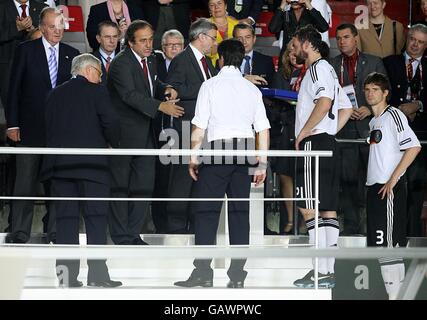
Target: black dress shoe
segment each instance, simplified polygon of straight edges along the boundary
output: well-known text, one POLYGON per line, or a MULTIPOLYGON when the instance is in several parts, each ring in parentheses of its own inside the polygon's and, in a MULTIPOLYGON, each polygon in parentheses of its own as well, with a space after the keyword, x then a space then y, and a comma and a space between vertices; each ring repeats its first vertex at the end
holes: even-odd
POLYGON ((83 283, 82 282, 77 280, 73 280, 68 283, 68 284, 67 286, 64 282, 64 284, 60 284, 60 287, 69 288, 78 288, 83 286, 83 283))
POLYGON ((140 238, 137 238, 133 240, 132 244, 135 245, 149 245, 148 243, 144 241, 140 238))
POLYGON ((244 281, 236 281, 230 280, 227 285, 227 288, 244 288, 244 281))
POLYGON ((108 280, 104 281, 91 281, 86 284, 90 287, 98 287, 109 288, 113 288, 117 287, 122 286, 122 282, 118 281, 108 280))
POLYGON ((213 280, 209 278, 198 276, 193 276, 193 273, 189 278, 188 280, 182 281, 178 281, 174 283, 175 286, 184 287, 198 287, 196 286, 205 287, 212 287, 213 285, 213 280))

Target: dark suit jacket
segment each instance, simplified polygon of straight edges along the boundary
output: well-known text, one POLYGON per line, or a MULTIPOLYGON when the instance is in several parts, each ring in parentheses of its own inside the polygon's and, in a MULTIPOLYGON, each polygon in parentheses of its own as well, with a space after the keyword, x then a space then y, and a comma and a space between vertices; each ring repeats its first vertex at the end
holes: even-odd
MULTIPOLYGON (((52 90, 47 99, 45 116, 47 137, 45 146, 55 148, 106 148, 110 145, 116 148, 119 144, 120 128, 118 118, 115 113, 106 88, 103 86, 91 83, 81 76, 77 76, 52 90)), ((110 171, 108 163, 108 156, 66 155, 48 155, 43 158, 42 175, 43 179, 58 178, 83 179, 105 184, 110 184, 110 171)))
POLYGON ((166 82, 168 72, 166 66, 166 61, 162 53, 156 50, 154 53, 156 58, 157 66, 157 72, 158 76, 161 81, 166 82))
POLYGON ((102 85, 106 86, 107 84, 107 72, 104 63, 103 59, 99 51, 99 49, 95 51, 92 54, 101 61, 102 74, 101 83, 102 85))
MULTIPOLYGON (((167 79, 167 83, 173 86, 178 92, 180 100, 179 105, 185 109, 185 114, 180 120, 174 119, 175 126, 177 130, 181 130, 181 120, 191 120, 194 116, 197 97, 201 86, 204 81, 202 71, 190 46, 187 46, 185 50, 176 56, 172 61, 169 67, 167 79)), ((212 76, 216 75, 217 71, 211 63, 210 59, 206 59, 207 61, 208 67, 212 76)))
MULTIPOLYGON (((188 33, 190 25, 190 0, 174 0, 170 6, 172 7, 175 20, 178 30, 183 34, 184 38, 188 38, 188 33)), ((139 3, 142 9, 145 19, 152 24, 154 29, 156 29, 159 19, 160 5, 157 0, 132 0, 131 3, 139 3)))
MULTIPOLYGON (((360 52, 357 63, 356 74, 356 84, 355 89, 358 106, 367 106, 364 90, 364 82, 369 73, 376 72, 387 74, 382 60, 378 57, 360 52)), ((341 131, 340 130, 339 136, 343 138, 366 138, 369 133, 369 123, 371 116, 360 121, 350 119, 341 131)), ((339 79, 341 78, 342 55, 341 54, 330 60, 331 64, 334 68, 337 74, 339 79)), ((343 86, 350 84, 347 70, 344 66, 343 79, 343 86)))
MULTIPOLYGON (((98 30, 98 24, 106 20, 111 21, 108 10, 107 3, 103 2, 98 4, 91 6, 87 22, 86 31, 88 42, 93 51, 97 50, 99 48, 99 44, 96 39, 96 35, 98 30)), ((144 18, 143 14, 139 8, 132 5, 133 4, 128 4, 128 7, 131 21, 144 18)))
POLYGON ((152 147, 153 139, 153 134, 151 125, 152 119, 156 116, 160 104, 164 99, 164 92, 167 85, 159 80, 157 74, 156 58, 153 55, 148 58, 148 65, 153 85, 154 97, 151 96, 149 83, 145 79, 144 73, 141 64, 137 59, 130 48, 126 46, 113 60, 110 66, 107 84, 114 107, 119 116, 121 124, 121 147, 126 148, 141 148, 152 147))
POLYGON ((235 4, 236 0, 228 0, 227 3, 227 11, 229 15, 234 17, 239 20, 247 18, 250 16, 251 17, 256 21, 257 20, 262 8, 262 6, 264 2, 263 0, 243 0, 242 10, 238 13, 235 10, 235 4))
MULTIPOLYGON (((408 87, 408 83, 406 73, 406 66, 404 54, 399 55, 394 55, 384 58, 383 61, 390 81, 391 89, 391 94, 390 105, 397 107, 404 103, 409 102, 406 98, 408 87)), ((426 73, 427 67, 427 58, 423 56, 421 60, 422 68, 422 87, 420 99, 423 103, 425 111, 417 114, 414 121, 409 123, 411 127, 415 132, 419 139, 427 139, 427 116, 426 112, 427 104, 427 94, 426 90, 427 86, 427 77, 426 73)), ((420 69, 418 68, 414 77, 420 77, 420 69)))
POLYGON ((263 75, 268 82, 268 85, 271 86, 272 84, 274 72, 274 64, 272 58, 273 57, 268 56, 256 51, 253 51, 252 68, 252 74, 255 75, 263 75))
MULTIPOLYGON (((13 72, 10 78, 10 87, 5 111, 7 127, 20 127, 21 140, 21 144, 27 146, 44 146, 46 141, 45 134, 45 121, 44 117, 45 103, 47 95, 52 88, 49 72, 47 57, 45 51, 41 38, 36 40, 24 42, 18 46, 13 60, 12 67, 13 72)), ((59 48, 59 58, 58 65, 57 86, 71 78, 70 72, 72 59, 79 54, 79 51, 68 45, 60 43, 59 48)))

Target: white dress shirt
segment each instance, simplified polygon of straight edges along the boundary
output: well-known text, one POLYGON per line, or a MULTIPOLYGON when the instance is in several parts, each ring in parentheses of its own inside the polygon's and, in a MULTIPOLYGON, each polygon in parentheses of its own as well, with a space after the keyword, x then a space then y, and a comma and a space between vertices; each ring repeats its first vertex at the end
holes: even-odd
POLYGON ((49 59, 51 52, 49 48, 52 47, 53 47, 57 50, 55 50, 57 65, 59 71, 59 43, 53 46, 43 37, 42 38, 42 42, 45 49, 46 57, 47 57, 47 61, 49 61, 49 59))
POLYGON ((132 48, 131 50, 135 56, 140 65, 143 70, 144 68, 144 67, 141 61, 142 59, 146 59, 147 61, 147 66, 148 76, 150 88, 151 96, 153 96, 153 85, 149 68, 148 67, 148 60, 147 58, 143 58, 138 55, 132 48))
POLYGON ((101 58, 102 64, 103 64, 105 68, 107 63, 107 58, 110 57, 110 64, 115 57, 115 52, 113 51, 109 56, 100 46, 99 51, 101 58))
MULTIPOLYGON (((201 71, 205 81, 206 80, 207 80, 203 66, 201 60, 201 59, 206 56, 202 53, 190 43, 189 45, 193 52, 195 56, 201 71)), ((208 71, 210 76, 212 76, 210 73, 209 69, 208 71)), ((207 57, 206 59, 208 59, 207 57)))
POLYGON ((200 89, 197 100, 194 118, 192 120, 192 124, 202 129, 206 129, 208 142, 221 139, 242 138, 254 138, 254 131, 259 132, 270 128, 270 124, 267 118, 265 108, 260 90, 254 85, 243 77, 239 69, 232 66, 224 66, 221 70, 218 75, 211 78, 203 83, 200 89))
MULTIPOLYGON (((19 14, 19 16, 22 16, 22 11, 23 11, 21 7, 20 7, 22 4, 15 0, 14 1, 14 3, 19 14)), ((26 9, 26 13, 27 17, 30 16, 30 1, 28 1, 28 2, 24 4, 27 6, 26 9)))

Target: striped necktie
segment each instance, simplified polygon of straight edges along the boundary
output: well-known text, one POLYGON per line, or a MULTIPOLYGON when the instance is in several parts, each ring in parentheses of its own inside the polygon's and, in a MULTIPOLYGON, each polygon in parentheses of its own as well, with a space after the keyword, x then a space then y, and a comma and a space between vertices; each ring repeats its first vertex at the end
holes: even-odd
POLYGON ((48 63, 50 79, 51 79, 52 88, 55 88, 56 86, 58 69, 56 57, 56 49, 53 47, 49 47, 50 53, 50 55, 48 63))

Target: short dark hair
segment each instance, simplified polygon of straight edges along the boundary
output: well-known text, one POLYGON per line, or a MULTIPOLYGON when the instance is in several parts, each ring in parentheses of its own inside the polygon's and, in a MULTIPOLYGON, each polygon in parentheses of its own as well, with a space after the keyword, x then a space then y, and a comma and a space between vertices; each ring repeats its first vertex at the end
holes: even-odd
POLYGON ((379 86, 383 92, 386 90, 390 92, 390 85, 389 80, 387 76, 381 73, 375 72, 371 72, 366 78, 364 82, 364 87, 369 84, 373 84, 379 86))
POLYGON ((294 35, 302 44, 306 41, 310 42, 313 47, 315 50, 319 50, 322 44, 322 40, 321 35, 312 25, 307 25, 297 30, 294 35))
POLYGON ((97 35, 101 35, 102 29, 105 27, 111 27, 116 28, 119 34, 120 34, 120 30, 117 24, 117 23, 114 22, 109 20, 104 20, 106 21, 103 21, 98 24, 97 35))
POLYGON ((318 49, 320 54, 323 59, 328 59, 329 57, 330 49, 328 45, 325 41, 322 41, 318 49))
POLYGON ((125 37, 126 43, 130 42, 134 43, 135 41, 135 34, 138 30, 147 28, 148 27, 152 30, 154 31, 154 29, 150 23, 145 20, 134 20, 129 26, 126 32, 126 36, 125 37))
POLYGON ((255 32, 254 28, 250 25, 246 23, 238 23, 238 24, 234 26, 233 33, 233 37, 237 37, 236 36, 235 34, 237 29, 244 30, 250 30, 253 36, 255 36, 255 32))
POLYGON ((340 24, 336 29, 336 34, 339 30, 340 31, 347 29, 351 29, 350 30, 353 36, 357 36, 358 35, 358 31, 354 24, 348 23, 342 23, 344 24, 340 24))
POLYGON ((221 42, 218 47, 218 53, 220 58, 223 57, 224 61, 224 66, 234 66, 240 68, 245 55, 245 50, 243 44, 239 41, 235 39, 228 39, 221 42))

